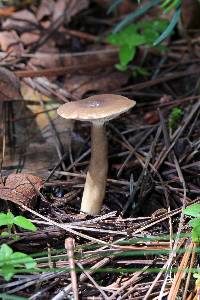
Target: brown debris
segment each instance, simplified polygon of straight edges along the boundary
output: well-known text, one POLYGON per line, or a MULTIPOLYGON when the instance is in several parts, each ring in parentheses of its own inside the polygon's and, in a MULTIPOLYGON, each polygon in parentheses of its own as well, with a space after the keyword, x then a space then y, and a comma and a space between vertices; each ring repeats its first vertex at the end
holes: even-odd
POLYGON ((61 66, 61 62, 58 49, 56 48, 55 43, 53 40, 48 40, 48 42, 39 48, 35 55, 35 57, 31 58, 29 62, 29 65, 32 65, 38 68, 52 68, 61 66))
POLYGON ((6 200, 19 204, 21 203, 29 207, 33 207, 36 203, 37 191, 39 191, 43 186, 43 182, 42 178, 29 174, 24 174, 12 174, 7 177, 4 187, 0 186, 0 198, 4 200, 6 200))
POLYGON ((82 98, 87 92, 97 92, 99 91, 108 92, 119 88, 128 82, 129 74, 124 72, 124 73, 113 71, 114 72, 109 72, 105 74, 99 74, 94 76, 86 75, 80 75, 74 76, 70 79, 66 79, 64 87, 76 97, 78 98, 82 98))
POLYGON ((15 31, 2 31, 4 32, 0 32, 0 47, 2 51, 11 52, 18 57, 18 56, 20 57, 23 53, 24 51, 23 46, 21 42, 19 37, 15 31))
POLYGON ((14 73, 7 69, 2 67, 0 67, 0 101, 4 101, 17 100, 22 99, 22 97, 20 91, 20 82, 19 80, 14 73))
POLYGON ((38 33, 32 32, 25 32, 21 34, 20 38, 22 43, 26 46, 32 45, 31 44, 36 42, 40 39, 40 35, 38 33))
POLYGON ((151 125, 155 124, 159 122, 159 115, 157 111, 151 111, 147 112, 144 116, 144 122, 150 125, 151 125))
POLYGON ((55 4, 54 8, 53 21, 57 20, 63 13, 65 11, 67 11, 67 15, 68 21, 74 16, 78 14, 80 12, 85 9, 89 6, 89 1, 87 0, 58 0, 55 4))
POLYGON ((43 18, 51 16, 54 10, 54 1, 52 0, 42 0, 40 4, 38 9, 37 10, 36 16, 38 21, 41 21, 43 18))
POLYGON ((37 20, 34 14, 29 11, 30 10, 25 9, 24 10, 18 11, 13 14, 11 18, 9 18, 3 22, 2 26, 4 30, 9 30, 24 31, 28 31, 35 28, 38 24, 37 20))

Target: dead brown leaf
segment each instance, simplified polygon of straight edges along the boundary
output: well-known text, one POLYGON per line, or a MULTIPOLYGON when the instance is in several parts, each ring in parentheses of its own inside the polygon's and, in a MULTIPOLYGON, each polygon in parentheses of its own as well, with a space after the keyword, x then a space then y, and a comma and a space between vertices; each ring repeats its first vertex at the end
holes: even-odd
POLYGON ((43 182, 42 178, 29 174, 24 174, 26 173, 22 174, 12 174, 8 176, 4 187, 0 186, 0 197, 1 199, 11 201, 17 204, 21 203, 29 207, 34 207, 36 203, 37 193, 43 186, 43 182))
POLYGON ((0 101, 4 101, 17 100, 22 99, 22 97, 20 91, 20 84, 19 80, 14 73, 7 69, 2 67, 0 67, 0 101))
POLYGON ((17 56, 19 56, 20 57, 24 51, 24 49, 19 37, 15 31, 3 31, 5 32, 0 32, 0 44, 1 50, 7 52, 11 52, 17 56))
POLYGON ((112 5, 113 1, 111 0, 94 0, 94 2, 95 2, 100 6, 106 9, 107 9, 112 5))
POLYGON ((46 17, 50 17, 53 14, 55 3, 53 0, 42 0, 37 11, 36 16, 38 21, 40 21, 44 18, 46 17))
POLYGON ((53 21, 57 20, 63 13, 66 9, 68 21, 74 16, 84 9, 86 9, 89 5, 89 0, 58 0, 55 4, 53 17, 53 21))
POLYGON ((56 48, 55 43, 51 38, 47 43, 40 47, 37 52, 36 52, 34 57, 30 59, 29 64, 30 65, 34 65, 35 67, 44 68, 52 68, 61 66, 61 61, 58 49, 56 48))
POLYGON ((4 187, 4 185, 2 177, 0 177, 0 189, 4 187))
POLYGON ((87 92, 95 92, 99 91, 104 92, 109 92, 116 89, 120 88, 123 85, 127 83, 129 77, 128 73, 113 71, 115 72, 111 72, 93 76, 80 75, 74 76, 70 79, 66 79, 66 81, 64 87, 74 96, 78 98, 82 98, 87 92))
POLYGON ((5 30, 15 30, 20 32, 24 31, 28 31, 37 27, 38 23, 37 19, 36 19, 35 15, 28 10, 24 9, 13 14, 12 17, 11 17, 7 19, 3 22, 2 27, 5 30))
POLYGON ((58 154, 56 150, 56 145, 55 132, 61 143, 64 152, 68 152, 70 144, 71 146, 72 144, 73 152, 79 151, 80 147, 84 145, 84 141, 79 136, 72 134, 73 122, 60 118, 52 119, 52 123, 55 129, 55 131, 51 128, 50 124, 44 127, 41 132, 44 139, 44 142, 39 143, 36 139, 29 146, 24 156, 25 159, 23 168, 24 172, 31 172, 35 174, 39 174, 46 177, 48 176, 50 170, 55 167, 59 160, 58 154))
POLYGON ((200 27, 200 4, 198 0, 183 0, 182 3, 181 11, 182 23, 183 29, 199 29, 200 27))
POLYGON ((131 0, 124 0, 117 8, 118 14, 120 15, 129 14, 129 13, 134 11, 135 10, 139 7, 138 4, 139 3, 133 3, 133 1, 131 0))
POLYGON ((147 112, 144 116, 144 119, 145 123, 150 124, 148 125, 152 125, 158 123, 160 119, 159 120, 159 115, 157 111, 149 111, 151 112, 147 112))
MULTIPOLYGON (((127 14, 132 12, 136 9, 138 8, 138 4, 133 2, 132 0, 123 0, 122 3, 119 4, 116 9, 118 13, 118 15, 122 15, 127 14)), ((110 8, 113 3, 113 0, 94 0, 97 4, 107 10, 110 8)))
POLYGON ((31 45, 31 44, 36 42, 40 39, 40 35, 38 33, 32 32, 25 32, 21 34, 20 38, 22 43, 26 46, 31 45))

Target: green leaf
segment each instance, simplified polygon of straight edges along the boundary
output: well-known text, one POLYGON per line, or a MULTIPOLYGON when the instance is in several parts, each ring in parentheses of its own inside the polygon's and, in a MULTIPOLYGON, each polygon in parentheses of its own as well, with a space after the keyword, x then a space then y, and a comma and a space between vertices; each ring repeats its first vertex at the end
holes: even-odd
POLYGON ((198 218, 194 218, 196 219, 193 219, 189 221, 189 225, 192 227, 196 227, 200 226, 200 219, 198 218))
POLYGON ((174 129, 176 129, 177 128, 179 123, 180 123, 181 117, 182 117, 184 113, 183 113, 182 109, 181 109, 177 107, 175 107, 174 109, 173 107, 171 114, 170 112, 169 121, 169 128, 174 129))
POLYGON ((125 45, 120 48, 119 57, 121 66, 125 66, 134 58, 136 51, 135 47, 130 47, 127 45, 125 45))
POLYGON ((137 34, 137 29, 135 25, 133 24, 128 26, 124 29, 124 30, 114 34, 109 35, 108 38, 108 42, 112 44, 113 45, 123 46, 125 44, 129 44, 129 40, 133 35, 137 34))
POLYGON ((15 271, 14 266, 13 266, 9 264, 5 264, 5 266, 4 264, 0 270, 0 275, 2 275, 6 281, 9 281, 15 273, 15 271))
POLYGON ((125 72, 128 68, 127 64, 126 66, 119 64, 115 64, 116 69, 123 72, 124 70, 125 72))
POLYGON ((199 279, 200 279, 200 274, 196 273, 194 273, 193 276, 194 278, 199 279))
POLYGON ((185 214, 190 216, 200 218, 200 204, 193 204, 189 206, 184 210, 184 212, 185 214))
POLYGON ((1 264, 3 263, 5 259, 9 258, 10 256, 13 252, 13 250, 6 244, 2 244, 0 250, 0 264, 1 264))
POLYGON ((11 212, 6 213, 8 214, 0 213, 0 226, 7 225, 13 225, 14 216, 13 215, 11 212))
POLYGON ((9 281, 15 273, 17 273, 21 271, 23 271, 24 265, 27 270, 31 270, 35 268, 36 264, 35 260, 30 256, 24 253, 18 252, 14 252, 13 254, 13 250, 8 246, 9 245, 3 244, 0 249, 0 275, 4 277, 5 280, 9 281))
POLYGON ((20 252, 16 252, 12 254, 10 258, 12 263, 12 264, 17 265, 24 264, 27 269, 31 269, 35 267, 36 265, 36 263, 32 257, 26 254, 20 252))
POLYGON ((141 46, 142 45, 146 43, 147 43, 146 38, 146 37, 142 35, 137 33, 132 33, 134 34, 127 35, 126 38, 126 44, 130 46, 129 47, 141 46))
POLYGON ((196 228, 193 228, 192 231, 192 241, 198 243, 200 242, 200 233, 197 229, 196 231, 196 228))
POLYGON ((9 232, 5 231, 4 230, 1 234, 2 237, 8 237, 9 236, 9 232))
POLYGON ((30 221, 26 218, 22 216, 18 216, 14 218, 14 224, 15 224, 20 227, 24 229, 30 230, 32 231, 36 231, 37 229, 35 225, 30 221))

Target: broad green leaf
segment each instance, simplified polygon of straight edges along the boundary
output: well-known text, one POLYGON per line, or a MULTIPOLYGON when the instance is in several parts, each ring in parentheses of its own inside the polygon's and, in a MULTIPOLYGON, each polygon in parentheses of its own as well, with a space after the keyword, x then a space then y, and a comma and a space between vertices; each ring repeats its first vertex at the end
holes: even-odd
POLYGON ((35 267, 36 266, 36 262, 35 261, 32 257, 26 254, 20 252, 16 252, 12 254, 11 257, 12 264, 17 265, 24 264, 27 269, 31 269, 35 267))
POLYGON ((198 243, 200 242, 200 232, 195 230, 197 229, 195 228, 193 228, 192 233, 192 241, 198 243))
POLYGON ((108 42, 114 45, 124 46, 122 45, 127 44, 128 44, 129 40, 132 35, 137 34, 137 29, 135 25, 134 24, 127 26, 123 31, 113 34, 109 35, 108 38, 108 42))
POLYGON ((136 52, 136 49, 133 47, 129 47, 128 45, 124 45, 124 46, 120 48, 119 56, 120 62, 120 63, 122 66, 126 66, 134 57, 136 52))
POLYGON ((14 218, 14 224, 15 224, 20 227, 24 229, 30 230, 32 231, 36 231, 37 229, 35 225, 30 221, 26 218, 22 216, 18 216, 14 218))
POLYGON ((127 39, 126 44, 130 46, 129 47, 141 46, 142 45, 146 43, 146 40, 145 36, 142 35, 137 33, 134 33, 132 34, 128 36, 127 35, 127 39))
POLYGON ((7 225, 12 225, 13 223, 14 217, 12 213, 10 212, 6 213, 8 214, 0 213, 0 226, 7 225))
POLYGON ((200 218, 197 218, 190 220, 189 223, 190 226, 195 228, 196 227, 200 226, 200 218))
POLYGON ((4 264, 0 269, 0 275, 3 276, 6 281, 9 281, 15 273, 15 270, 13 265, 8 264, 4 264))
POLYGON ((157 19, 153 21, 152 26, 153 29, 161 33, 162 32, 164 31, 169 24, 169 21, 166 19, 157 19))
POLYGON ((158 31, 157 33, 153 28, 145 28, 145 30, 143 32, 144 37, 146 42, 146 44, 153 44, 155 40, 159 35, 158 31))
POLYGON ((0 250, 0 264, 1 264, 3 263, 5 259, 9 258, 10 256, 13 252, 13 250, 6 244, 2 244, 0 250))
POLYGON ((193 204, 189 206, 184 210, 184 214, 194 217, 200 218, 200 204, 193 204))

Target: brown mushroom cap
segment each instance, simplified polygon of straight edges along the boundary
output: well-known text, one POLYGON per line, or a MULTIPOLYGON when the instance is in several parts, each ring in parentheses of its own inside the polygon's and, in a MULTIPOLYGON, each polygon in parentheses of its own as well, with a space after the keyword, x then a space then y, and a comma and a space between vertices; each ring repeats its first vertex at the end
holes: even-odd
POLYGON ((58 108, 57 113, 64 118, 68 119, 72 119, 84 121, 89 121, 93 122, 98 121, 105 122, 110 120, 127 111, 134 106, 135 106, 136 102, 125 97, 119 95, 109 94, 104 94, 100 95, 92 96, 82 100, 66 103, 58 108))

